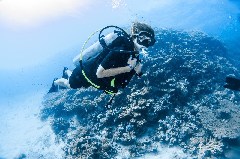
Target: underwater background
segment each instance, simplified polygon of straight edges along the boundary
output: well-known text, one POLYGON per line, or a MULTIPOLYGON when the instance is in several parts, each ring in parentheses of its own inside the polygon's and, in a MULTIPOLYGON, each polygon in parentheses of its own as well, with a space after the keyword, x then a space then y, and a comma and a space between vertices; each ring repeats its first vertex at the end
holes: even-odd
POLYGON ((240 155, 240 92, 225 89, 223 86, 225 82, 225 77, 230 75, 240 78, 240 2, 236 0, 151 0, 104 0, 100 1, 70 0, 33 1, 27 0, 0 0, 0 69, 1 73, 0 96, 0 159, 44 158, 48 159, 55 158, 159 158, 167 159, 180 158, 222 158, 237 159, 240 155), (62 67, 66 66, 73 70, 72 60, 80 51, 83 44, 92 32, 109 25, 116 25, 128 29, 134 21, 146 22, 152 26, 156 32, 156 44, 148 50, 149 55, 144 62, 144 74, 140 80, 136 76, 126 88, 118 93, 109 109, 104 108, 110 96, 94 89, 64 90, 56 93, 46 94, 51 86, 53 78, 62 76, 62 67))

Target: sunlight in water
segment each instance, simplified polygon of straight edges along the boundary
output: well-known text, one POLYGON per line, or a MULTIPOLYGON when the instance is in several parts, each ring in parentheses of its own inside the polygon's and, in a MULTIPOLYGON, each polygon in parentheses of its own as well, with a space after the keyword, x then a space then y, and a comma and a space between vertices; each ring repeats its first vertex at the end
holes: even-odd
POLYGON ((65 15, 72 15, 79 11, 89 3, 88 1, 82 0, 43 0, 39 1, 25 0, 17 1, 19 0, 8 0, 6 1, 1 1, 0 10, 0 20, 6 22, 12 26, 31 26, 40 24, 46 21, 51 20, 54 18, 59 17, 65 15))
POLYGON ((112 0, 112 7, 113 9, 118 8, 122 6, 126 6, 126 4, 124 0, 112 0))

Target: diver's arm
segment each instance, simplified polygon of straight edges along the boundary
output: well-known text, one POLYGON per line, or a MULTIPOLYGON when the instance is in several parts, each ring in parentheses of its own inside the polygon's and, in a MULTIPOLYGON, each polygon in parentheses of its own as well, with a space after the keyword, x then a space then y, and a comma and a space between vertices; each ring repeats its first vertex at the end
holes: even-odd
POLYGON ((130 72, 136 65, 137 58, 136 60, 136 58, 132 59, 131 56, 128 61, 128 66, 115 68, 105 69, 100 65, 99 66, 96 73, 97 77, 100 78, 115 76, 123 73, 130 72))
POLYGON ((113 76, 124 73, 129 72, 132 70, 129 66, 114 68, 109 69, 105 70, 100 64, 97 70, 97 73, 96 74, 98 78, 101 78, 113 76))

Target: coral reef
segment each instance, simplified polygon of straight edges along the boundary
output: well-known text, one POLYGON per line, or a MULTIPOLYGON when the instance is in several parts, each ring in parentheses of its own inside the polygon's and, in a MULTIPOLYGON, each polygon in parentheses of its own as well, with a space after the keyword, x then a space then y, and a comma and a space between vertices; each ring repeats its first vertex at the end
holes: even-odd
POLYGON ((124 153, 124 158, 140 157, 149 154, 159 154, 159 143, 172 147, 178 146, 187 154, 191 156, 190 158, 225 158, 225 152, 228 148, 229 140, 236 140, 239 138, 240 122, 239 108, 240 96, 238 93, 224 89, 223 87, 225 76, 231 74, 239 77, 239 71, 231 62, 227 57, 227 51, 221 42, 202 33, 196 32, 183 32, 172 30, 160 29, 156 31, 157 42, 153 48, 149 49, 149 57, 144 60, 144 73, 141 79, 134 77, 130 83, 124 90, 120 90, 114 99, 110 108, 104 107, 110 98, 110 96, 92 88, 73 90, 64 90, 59 92, 46 95, 43 104, 41 115, 42 120, 50 120, 53 129, 58 140, 64 141, 65 145, 65 158, 117 158, 119 153, 124 153))
POLYGON ((198 113, 204 128, 209 130, 212 132, 213 136, 220 139, 224 138, 228 138, 232 139, 240 137, 240 116, 239 111, 240 113, 240 107, 235 105, 235 104, 225 99, 226 100, 219 101, 219 108, 212 109, 205 106, 201 106, 199 109, 199 113, 198 113))

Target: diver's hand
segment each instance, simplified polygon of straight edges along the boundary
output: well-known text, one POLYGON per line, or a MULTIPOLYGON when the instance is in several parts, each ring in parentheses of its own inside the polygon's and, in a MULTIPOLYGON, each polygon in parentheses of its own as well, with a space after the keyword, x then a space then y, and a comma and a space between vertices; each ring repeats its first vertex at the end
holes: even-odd
POLYGON ((129 68, 133 68, 132 69, 136 67, 137 59, 135 58, 130 57, 128 60, 127 64, 131 67, 129 68))
POLYGON ((141 74, 142 66, 144 66, 140 63, 138 63, 135 67, 134 69, 135 71, 138 75, 141 74))

